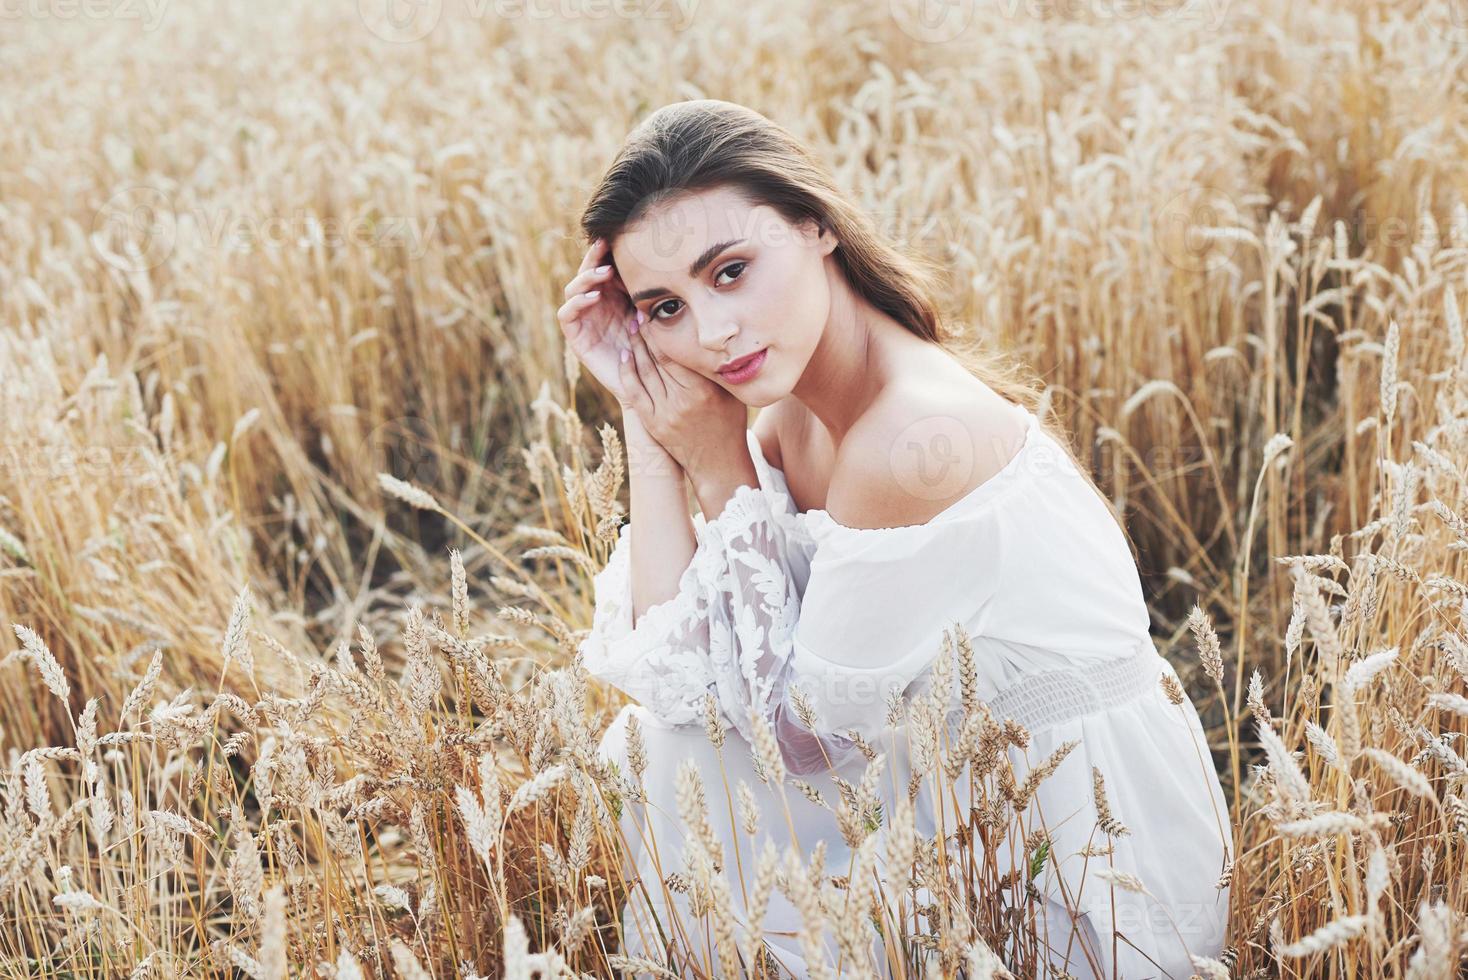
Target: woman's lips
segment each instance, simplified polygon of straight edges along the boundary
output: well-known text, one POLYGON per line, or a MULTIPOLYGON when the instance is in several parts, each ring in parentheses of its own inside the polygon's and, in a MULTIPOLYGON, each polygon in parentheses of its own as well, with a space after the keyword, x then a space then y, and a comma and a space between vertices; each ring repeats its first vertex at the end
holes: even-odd
POLYGON ((728 382, 734 384, 747 382, 757 375, 765 361, 768 349, 765 348, 743 362, 741 366, 728 370, 722 370, 717 373, 728 382))

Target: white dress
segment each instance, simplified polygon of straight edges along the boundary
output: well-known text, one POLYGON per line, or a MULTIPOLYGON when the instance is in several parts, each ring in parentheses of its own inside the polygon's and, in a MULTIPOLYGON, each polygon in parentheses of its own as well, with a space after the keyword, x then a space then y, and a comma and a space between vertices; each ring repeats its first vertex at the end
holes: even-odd
MULTIPOLYGON (((694 514, 697 549, 675 596, 646 610, 632 629, 628 524, 594 584, 596 612, 579 656, 588 671, 633 697, 602 737, 600 752, 627 772, 626 724, 636 714, 647 746, 646 798, 623 808, 622 829, 634 874, 646 884, 624 907, 624 950, 664 962, 658 929, 680 929, 688 898, 674 892, 675 912, 663 908, 661 880, 685 867, 675 780, 683 759, 698 765, 739 921, 766 836, 783 856, 792 838, 807 857, 818 840, 826 841, 826 874, 844 875, 852 856, 833 815, 787 785, 782 795, 759 780, 752 761, 750 712, 760 711, 777 735, 789 776, 806 780, 839 807, 833 774, 857 784, 867 764, 856 743, 840 735, 853 729, 887 757, 881 784, 883 814, 891 814, 914 769, 929 771, 931 752, 911 752, 906 722, 888 728, 888 694, 897 690, 913 700, 926 691, 946 626, 965 625, 977 659, 977 694, 996 719, 1012 718, 1031 732, 1028 748, 1007 747, 1017 782, 1069 740, 1078 743, 1033 794, 1023 830, 1048 830, 1052 859, 1034 882, 1044 896, 1052 963, 1074 976, 1173 977, 1195 974, 1188 953, 1218 957, 1224 942, 1230 891, 1217 883, 1233 853, 1228 810, 1193 703, 1172 704, 1159 685, 1161 671, 1176 675, 1152 645, 1139 575, 1125 538, 1101 500, 1029 409, 1013 404, 1028 425, 1023 447, 1000 471, 925 524, 875 529, 846 528, 822 510, 796 511, 782 471, 766 462, 752 429, 746 434, 760 486, 740 486, 713 522, 694 514), (1097 826, 1092 767, 1100 769, 1112 817, 1131 832, 1108 838, 1097 826), (742 779, 763 809, 755 841, 742 829, 736 788, 742 779), (727 741, 717 751, 704 734, 704 694, 717 697, 727 741), (1098 877, 1109 841, 1111 867, 1141 879, 1145 895, 1098 877), (800 724, 788 696, 797 685, 817 708, 815 733, 800 724), (1073 927, 1056 897, 1085 913, 1073 927)), ((762 937, 783 968, 804 978, 810 949, 795 936, 801 918, 777 888, 764 915, 762 937)), ((914 803, 919 834, 951 833, 969 815, 954 813, 956 795, 931 789, 945 781, 941 766, 924 780, 914 803)), ((722 975, 715 947, 701 924, 682 933, 711 974, 722 975)), ((1009 839, 993 855, 1001 872, 1016 865, 1009 839)), ((827 972, 838 976, 836 944, 827 936, 827 972)), ((880 940, 873 938, 872 970, 885 968, 880 940)), ((954 700, 947 733, 956 741, 960 705, 954 700)))

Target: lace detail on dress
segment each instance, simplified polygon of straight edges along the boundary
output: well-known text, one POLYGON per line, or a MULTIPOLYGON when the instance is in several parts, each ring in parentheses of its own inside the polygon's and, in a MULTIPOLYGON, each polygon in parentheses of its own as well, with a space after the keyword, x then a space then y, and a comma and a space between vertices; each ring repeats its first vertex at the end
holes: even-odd
POLYGON ((701 613, 697 600, 698 556, 681 575, 678 594, 646 609, 633 628, 630 576, 630 523, 621 527, 618 540, 605 567, 593 577, 595 609, 592 628, 579 650, 584 668, 638 701, 663 723, 672 726, 693 723, 702 718, 702 696, 714 689, 715 679, 705 650, 690 642, 669 642, 681 636, 694 636, 701 613))
POLYGON ((753 745, 755 712, 769 722, 782 749, 786 769, 798 775, 823 769, 848 757, 853 743, 837 734, 818 735, 799 723, 787 702, 790 659, 800 610, 808 543, 789 495, 770 488, 740 485, 714 521, 695 514, 696 549, 675 596, 648 609, 633 627, 631 621, 629 524, 623 526, 609 563, 594 579, 596 609, 591 633, 580 647, 585 669, 633 697, 668 725, 702 725, 704 694, 714 692, 724 721, 753 745))

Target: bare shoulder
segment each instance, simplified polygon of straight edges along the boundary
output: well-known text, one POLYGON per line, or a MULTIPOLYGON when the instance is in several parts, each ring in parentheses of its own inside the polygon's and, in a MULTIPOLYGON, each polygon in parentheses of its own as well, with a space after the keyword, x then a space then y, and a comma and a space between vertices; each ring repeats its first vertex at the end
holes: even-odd
POLYGON ((1025 438, 1025 423, 1013 412, 1011 404, 975 378, 972 384, 907 384, 891 386, 861 417, 841 442, 833 470, 827 508, 834 521, 852 528, 880 528, 922 524, 937 516, 998 472, 1019 450, 1025 438))
POLYGON ((785 401, 782 399, 759 410, 751 427, 760 445, 762 453, 766 461, 776 468, 784 470, 780 444, 781 417, 785 401))

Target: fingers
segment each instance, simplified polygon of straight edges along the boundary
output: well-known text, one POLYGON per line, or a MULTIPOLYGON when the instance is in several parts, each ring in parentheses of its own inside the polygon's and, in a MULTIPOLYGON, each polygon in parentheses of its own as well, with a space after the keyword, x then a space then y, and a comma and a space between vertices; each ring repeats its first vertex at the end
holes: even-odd
POLYGON ((568 322, 575 319, 588 307, 595 304, 600 295, 594 291, 578 293, 569 297, 558 310, 558 318, 564 322, 568 322))
POLYGON ((605 238, 596 238, 586 251, 575 275, 565 286, 564 294, 568 299, 574 294, 585 292, 601 282, 615 284, 617 280, 609 244, 605 238))
POLYGON ((638 342, 646 348, 650 360, 655 365, 665 389, 670 391, 675 387, 686 389, 695 387, 701 383, 702 376, 681 364, 660 349, 652 334, 643 329, 638 329, 634 335, 638 342))
POLYGON ((565 285, 564 294, 567 298, 601 286, 605 288, 611 286, 614 280, 614 271, 610 263, 605 263, 599 266, 592 267, 582 270, 565 285))
POLYGON ((557 316, 565 332, 569 334, 578 323, 580 318, 586 310, 597 303, 600 297, 596 290, 589 293, 579 293, 570 297, 557 311, 557 316))
POLYGON ((637 363, 629 348, 624 345, 619 348, 619 378, 622 395, 621 400, 625 408, 632 408, 645 418, 650 416, 653 403, 638 371, 637 363))
POLYGON ((678 372, 686 373, 686 369, 661 351, 652 337, 643 329, 633 330, 633 335, 646 349, 651 360, 665 376, 678 372))
POLYGON ((637 367, 638 374, 643 380, 644 385, 654 398, 666 396, 666 384, 659 366, 648 346, 642 331, 630 334, 630 326, 628 335, 633 354, 633 360, 637 367))
POLYGON ((610 248, 608 244, 604 238, 597 238, 589 246, 578 269, 578 273, 584 272, 609 261, 610 248))

